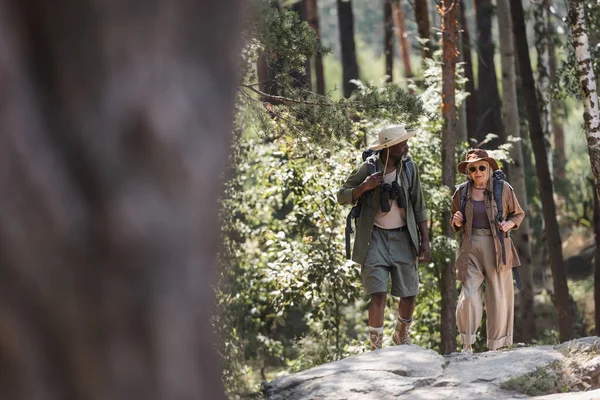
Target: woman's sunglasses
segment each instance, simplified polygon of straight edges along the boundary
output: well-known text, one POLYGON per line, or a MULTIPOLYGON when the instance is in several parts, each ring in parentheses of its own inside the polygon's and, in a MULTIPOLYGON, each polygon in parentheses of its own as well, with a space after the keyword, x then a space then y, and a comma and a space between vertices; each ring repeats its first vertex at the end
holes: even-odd
MULTIPOLYGON (((473 166, 471 166, 470 168, 469 166, 469 171, 472 173, 476 171, 477 169, 477 167, 473 166)), ((484 165, 480 165, 478 168, 479 170, 480 171, 485 171, 487 167, 484 165)))

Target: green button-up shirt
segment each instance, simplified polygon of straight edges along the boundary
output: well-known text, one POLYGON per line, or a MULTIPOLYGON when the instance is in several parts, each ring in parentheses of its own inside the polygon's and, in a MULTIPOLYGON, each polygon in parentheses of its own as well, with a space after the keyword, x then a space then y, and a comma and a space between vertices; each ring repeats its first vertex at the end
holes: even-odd
MULTIPOLYGON (((423 196, 417 164, 413 162, 413 171, 410 184, 406 175, 403 170, 403 164, 400 160, 396 167, 400 177, 402 186, 407 199, 406 217, 408 230, 413 244, 413 250, 416 258, 420 243, 418 231, 418 224, 429 219, 423 196)), ((357 220, 356 232, 352 255, 352 261, 362 265, 366 257, 371 240, 376 214, 380 210, 381 186, 379 186, 369 193, 365 193, 361 212, 357 220)), ((355 204, 358 199, 353 202, 352 191, 370 175, 369 165, 365 162, 352 172, 337 194, 338 203, 342 205, 355 204)), ((378 156, 377 163, 377 171, 384 171, 384 165, 378 156)))

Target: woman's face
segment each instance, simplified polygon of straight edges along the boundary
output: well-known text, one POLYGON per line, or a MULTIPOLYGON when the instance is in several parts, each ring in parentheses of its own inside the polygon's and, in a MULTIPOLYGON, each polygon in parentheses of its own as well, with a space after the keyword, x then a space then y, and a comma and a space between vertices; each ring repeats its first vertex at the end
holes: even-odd
POLYGON ((470 178, 475 182, 476 186, 484 186, 487 182, 489 178, 490 168, 488 161, 476 161, 478 162, 469 163, 466 168, 467 173, 470 178))

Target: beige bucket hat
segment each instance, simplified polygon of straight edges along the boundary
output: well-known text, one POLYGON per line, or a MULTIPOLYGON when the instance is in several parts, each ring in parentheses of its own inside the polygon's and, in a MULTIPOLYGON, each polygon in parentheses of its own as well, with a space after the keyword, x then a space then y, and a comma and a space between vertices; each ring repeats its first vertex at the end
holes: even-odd
POLYGON ((412 129, 407 131, 403 125, 392 125, 383 128, 378 134, 378 138, 369 144, 369 149, 374 150, 379 150, 393 146, 397 144, 405 141, 417 134, 417 130, 412 129))

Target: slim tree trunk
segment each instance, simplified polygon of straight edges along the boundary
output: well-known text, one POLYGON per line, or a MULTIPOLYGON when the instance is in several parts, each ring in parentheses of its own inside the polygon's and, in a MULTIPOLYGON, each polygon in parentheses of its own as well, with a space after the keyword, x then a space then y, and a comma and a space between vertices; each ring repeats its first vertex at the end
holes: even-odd
POLYGON ((242 1, 208 0, 197 2, 170 0, 116 2, 59 0, 52 2, 23 0, 16 2, 0 1, 0 64, 2 68, 0 123, 1 196, 0 201, 0 398, 56 400, 95 399, 224 399, 220 365, 215 349, 210 319, 214 302, 213 283, 219 225, 217 200, 222 190, 222 174, 228 161, 236 80, 235 61, 239 56, 242 1))
MULTIPOLYGON (((595 285, 600 285, 600 275, 598 271, 600 248, 600 239, 598 223, 598 207, 597 203, 600 198, 600 119, 596 81, 590 54, 584 2, 580 0, 569 0, 569 6, 568 21, 571 29, 572 41, 575 51, 577 69, 584 109, 584 123, 591 167, 594 176, 595 194, 595 220, 596 262, 595 285)), ((600 286, 595 286, 596 327, 600 326, 600 315, 597 310, 600 309, 600 286)))
POLYGON ((543 0, 538 4, 533 4, 534 15, 535 46, 537 53, 537 69, 538 73, 537 88, 537 96, 539 103, 539 110, 544 138, 544 145, 546 150, 549 170, 552 178, 553 172, 552 136, 551 91, 549 57, 549 33, 548 28, 549 0, 543 0))
MULTIPOLYGON (((516 138, 521 138, 516 87, 516 78, 513 34, 509 0, 497 0, 497 5, 499 36, 502 70, 502 88, 503 95, 502 108, 504 128, 516 138)), ((519 322, 520 340, 529 343, 536 338, 536 327, 534 309, 533 279, 531 247, 529 240, 529 219, 525 218, 520 227, 512 236, 521 261, 520 274, 522 278, 523 288, 520 292, 521 300, 519 322)), ((521 140, 514 143, 510 154, 514 164, 508 166, 511 185, 514 189, 519 202, 528 216, 528 206, 521 140)))
MULTIPOLYGON (((551 134, 554 139, 554 155, 553 162, 554 174, 557 179, 563 181, 566 179, 565 164, 566 166, 565 143, 565 139, 563 125, 566 113, 566 107, 564 102, 551 101, 551 122, 552 130, 551 134)), ((555 45, 551 37, 548 42, 549 64, 549 70, 550 82, 554 82, 555 73, 557 68, 557 61, 555 45)), ((548 32, 553 32, 555 29, 552 22, 552 18, 548 18, 548 32)))
POLYGON ((394 55, 393 48, 393 26, 394 26, 391 0, 384 0, 384 19, 383 23, 384 27, 384 44, 385 64, 385 68, 386 82, 390 83, 393 82, 393 59, 394 55))
MULTIPOLYGON (((595 251, 594 278, 594 294, 595 314, 594 312, 595 320, 595 332, 598 337, 600 334, 600 198, 594 189, 594 231, 596 248, 595 251)), ((594 187, 596 186, 595 182, 592 178, 591 182, 594 187)))
POLYGON ((591 166, 595 181, 596 187, 596 192, 600 197, 600 119, 596 81, 589 50, 589 46, 586 20, 585 15, 584 2, 580 0, 569 0, 569 11, 568 18, 571 29, 573 44, 575 51, 577 69, 584 108, 584 123, 591 166))
POLYGON ((500 139, 494 139, 484 147, 492 149, 497 147, 500 143, 504 142, 504 135, 501 116, 501 106, 498 89, 496 72, 494 62, 494 56, 495 48, 492 37, 492 17, 494 8, 490 0, 474 0, 477 8, 478 52, 478 95, 477 112, 478 120, 476 137, 479 142, 483 141, 488 133, 492 133, 498 135, 500 139))
MULTIPOLYGON (((442 79, 442 114, 443 118, 442 143, 442 182, 452 193, 455 188, 456 114, 455 99, 455 83, 456 63, 458 59, 458 7, 454 7, 455 0, 444 0, 440 9, 442 20, 442 50, 443 54, 442 79)), ((449 354, 456 351, 456 321, 455 317, 457 296, 456 289, 456 272, 453 264, 450 262, 442 266, 442 275, 441 350, 441 354, 449 354)), ((454 233, 449 221, 451 217, 447 209, 442 216, 442 225, 444 234, 450 238, 454 238, 454 233)))
MULTIPOLYGON (((318 9, 317 4, 317 0, 306 0, 306 4, 307 18, 309 23, 313 29, 316 33, 319 43, 321 40, 321 36, 319 24, 318 9)), ((321 52, 318 52, 315 56, 314 62, 315 70, 317 93, 321 95, 325 94, 324 68, 323 65, 323 57, 321 52)))
POLYGON ((410 62, 410 46, 407 39, 407 31, 405 21, 403 8, 401 0, 392 0, 392 7, 394 16, 396 36, 399 46, 401 57, 403 64, 405 77, 409 78, 413 77, 413 74, 410 62))
POLYGON ((359 72, 356 55, 354 35, 354 20, 351 0, 336 0, 337 4, 341 47, 343 75, 343 91, 344 97, 349 98, 356 86, 350 81, 359 79, 359 72))
MULTIPOLYGON (((418 30, 419 38, 427 40, 430 40, 431 36, 431 32, 429 16, 428 7, 428 0, 414 0, 414 6, 415 18, 418 26, 418 30)), ((423 59, 432 57, 431 45, 428 41, 425 45, 422 45, 422 49, 421 53, 423 59)))
POLYGON ((520 73, 529 123, 531 141, 536 163, 536 170, 539 182, 540 195, 545 226, 546 235, 550 258, 559 324, 559 334, 561 342, 569 340, 573 337, 573 331, 572 316, 570 311, 569 295, 563 259, 560 232, 556 217, 556 209, 553 197, 553 184, 548 170, 547 155, 543 141, 543 132, 540 119, 534 79, 530 61, 523 9, 521 2, 511 2, 511 13, 514 25, 513 29, 516 41, 520 73))
POLYGON ((477 93, 475 88, 471 48, 471 40, 468 27, 464 2, 464 0, 460 0, 460 22, 462 33, 462 53, 464 64, 465 77, 467 81, 465 85, 465 89, 469 94, 465 101, 466 115, 467 131, 468 139, 476 140, 477 122, 477 93))

